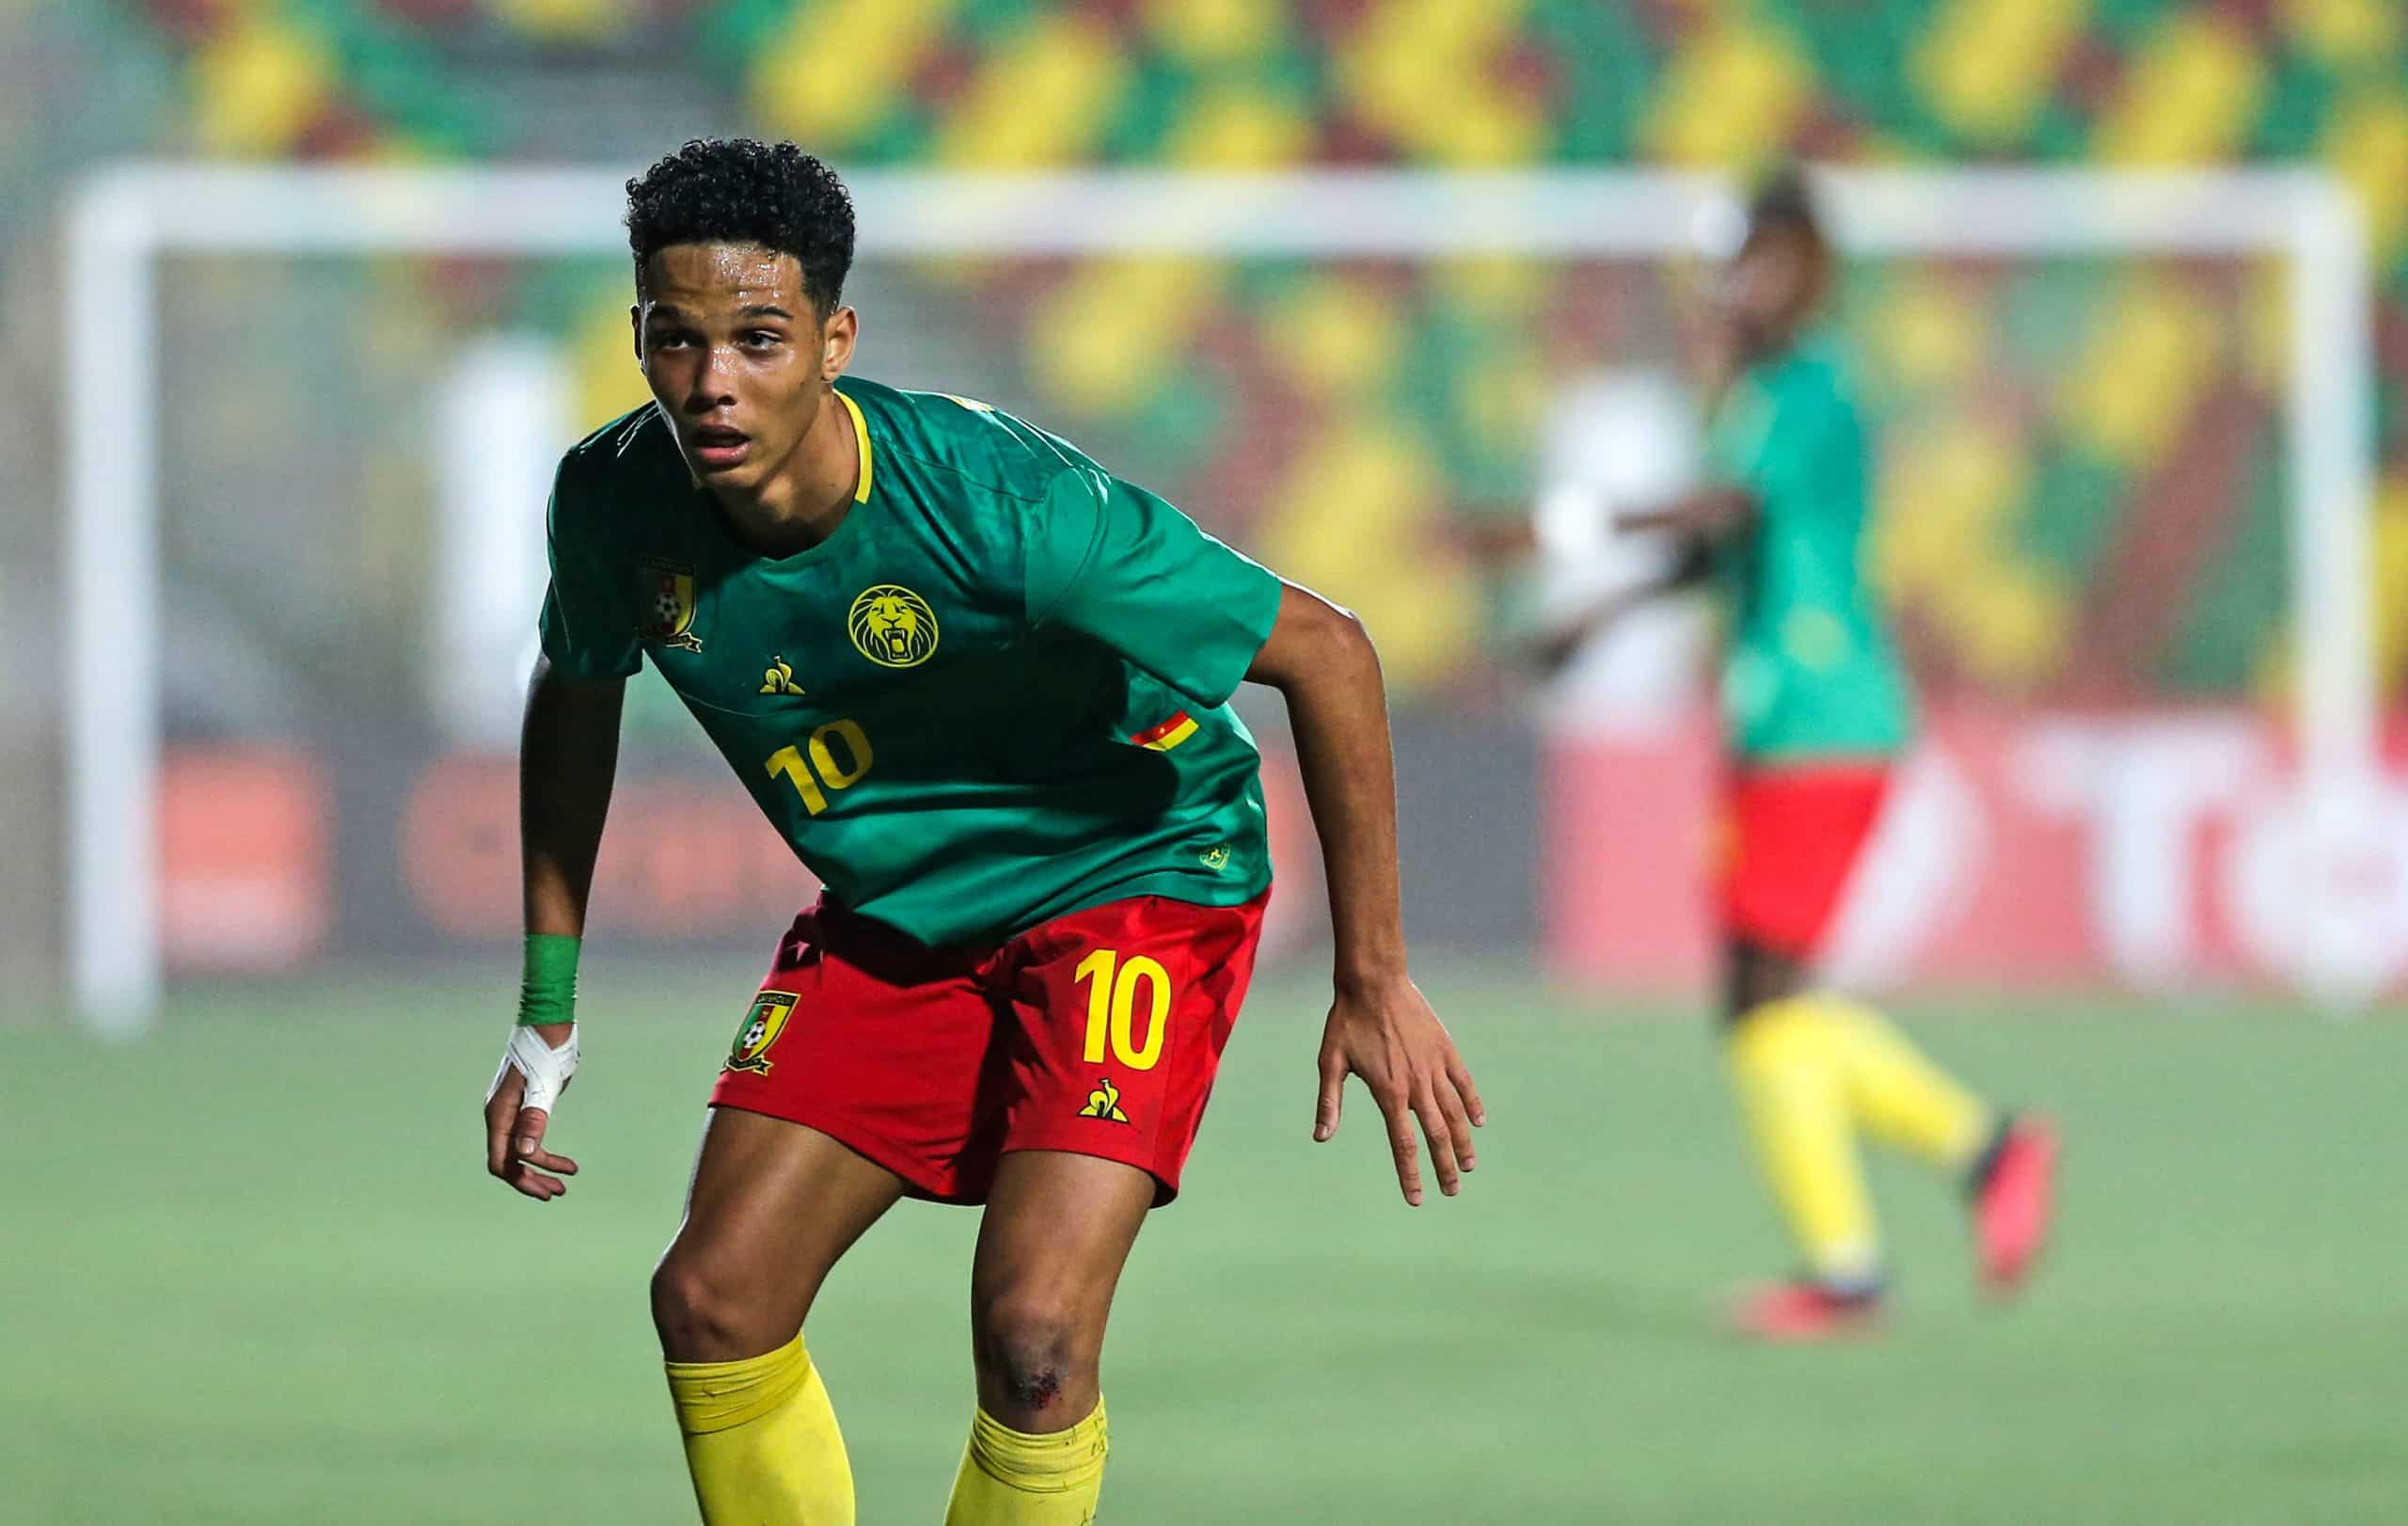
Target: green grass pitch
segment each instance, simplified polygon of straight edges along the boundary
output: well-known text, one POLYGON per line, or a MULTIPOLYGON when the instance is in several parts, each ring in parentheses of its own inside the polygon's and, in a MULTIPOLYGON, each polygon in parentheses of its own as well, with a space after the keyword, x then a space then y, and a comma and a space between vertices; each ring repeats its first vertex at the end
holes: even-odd
MULTIPOLYGON (((1155 1217, 1133 1260, 1106 1359, 1115 1443, 1105 1521, 1319 1523, 2354 1521, 2399 1518, 2408 1483, 2408 1225, 2399 1184, 2408 1152, 2408 1026, 2392 1016, 2343 1025, 2274 1006, 1921 1004, 1903 1015, 1937 1054, 2005 1097, 2046 1104, 2068 1136, 2061 1235, 2031 1297, 1999 1311, 1972 1294, 1954 1196, 1901 1163, 1876 1167, 1903 1293, 1886 1337, 1843 1350, 1749 1350, 1713 1327, 1721 1292, 1782 1259, 1744 1164, 1703 1024, 1678 1013, 1598 1010, 1496 966, 1449 965, 1425 979, 1478 1069, 1493 1115, 1465 1196, 1403 1209, 1359 1089, 1335 1145, 1307 1141, 1321 992, 1303 971, 1265 979, 1238 1031, 1181 1203, 1155 1217)), ((553 1137, 586 1168, 565 1201, 539 1207, 485 1178, 476 1112, 507 1019, 508 972, 182 996, 157 1041, 115 1052, 63 1031, 1 1031, 0 1519, 36 1523, 678 1522, 691 1512, 645 1314, 645 1274, 672 1227, 708 1077, 746 1004, 747 967, 666 972, 598 956, 587 974, 587 1066, 553 1137)), ((836 1272, 811 1332, 848 1434, 866 1526, 937 1520, 970 1410, 964 1309, 972 1214, 905 1204, 836 1272)))

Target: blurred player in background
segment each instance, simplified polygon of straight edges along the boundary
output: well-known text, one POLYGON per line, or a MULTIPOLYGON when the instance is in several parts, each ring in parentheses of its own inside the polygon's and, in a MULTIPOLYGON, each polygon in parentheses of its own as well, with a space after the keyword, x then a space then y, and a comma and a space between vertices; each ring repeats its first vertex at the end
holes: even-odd
POLYGON ((1822 987, 1816 964, 1910 735, 1909 685, 1864 573, 1869 449, 1842 339, 1822 318, 1835 262, 1800 177, 1771 182, 1750 208, 1744 239, 1725 276, 1716 320, 1705 484, 1654 510, 1622 515, 1619 533, 1673 539, 1673 571, 1645 588, 1602 599, 1549 630, 1548 656, 1564 660, 1641 595, 1703 581, 1722 608, 1725 654, 1722 691, 1730 765, 1717 886, 1723 923, 1728 1069, 1766 1180, 1800 1258, 1799 1276, 1745 1298, 1733 1313, 1742 1330, 1769 1339, 1806 1341, 1857 1330, 1877 1316, 1885 1285, 1883 1254, 1857 1149, 1861 1135, 1904 1150, 1962 1184, 1972 1210, 1980 1276, 1996 1292, 2020 1285, 2048 1227, 2056 1142, 2045 1123, 2008 1116, 1939 1069, 1873 1009, 1822 987))
POLYGON ((628 185, 636 350, 656 400, 568 452, 550 505, 552 577, 524 731, 521 792, 528 946, 519 1021, 485 1109, 490 1170, 538 1201, 562 1194, 575 1164, 545 1147, 548 1115, 575 1068, 574 972, 615 764, 624 681, 649 657, 827 890, 784 937, 719 1077, 683 1222, 653 1278, 653 1310, 699 1505, 710 1526, 852 1522, 854 1486, 832 1406, 799 1333, 832 1264, 902 1196, 985 1206, 971 1280, 977 1407, 946 1519, 955 1526, 1071 1526, 1093 1519, 1107 1444, 1098 1367, 1114 1289, 1147 1212, 1172 1199, 1251 970, 1270 875, 1255 743, 1226 702, 1242 679, 1281 689, 1329 874, 1338 988, 1321 1050, 1316 1138, 1335 1135, 1347 1074, 1362 1076, 1383 1111, 1406 1201, 1422 1200, 1418 1119, 1442 1193, 1470 1168, 1481 1102, 1446 1030, 1406 975, 1400 922, 1390 744, 1378 660, 1355 619, 1213 540, 1165 501, 1108 474, 1068 444, 982 404, 848 379, 858 319, 839 299, 855 242, 851 199, 832 170, 790 144, 691 142, 628 185))

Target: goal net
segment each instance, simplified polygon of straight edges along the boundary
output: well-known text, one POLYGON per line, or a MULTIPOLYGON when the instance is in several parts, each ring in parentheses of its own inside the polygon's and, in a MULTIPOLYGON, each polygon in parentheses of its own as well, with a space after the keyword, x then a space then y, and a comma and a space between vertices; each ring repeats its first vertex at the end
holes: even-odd
MULTIPOLYGON (((2347 197, 2318 174, 2258 170, 2180 176, 1996 171, 1825 171, 1816 182, 1847 258, 1839 310, 1879 434, 1874 560, 1925 697, 1923 738, 1848 910, 1836 955, 1865 979, 2163 984, 2250 978, 2360 993, 2392 978, 2408 942, 2402 859, 2388 848, 2367 583, 2371 374, 2364 241, 2347 197)), ((124 167, 85 185, 67 227, 68 971, 81 1009, 103 1028, 139 1028, 171 973, 502 949, 515 935, 515 721, 543 578, 541 502, 560 449, 642 396, 628 348, 618 170, 124 167)), ((1612 632, 1556 684, 1534 686, 1512 657, 1531 609, 1614 572, 1605 520, 1695 470, 1686 358, 1703 268, 1734 215, 1727 184, 1646 171, 1486 176, 1323 171, 1284 177, 860 175, 861 374, 985 399, 1063 433, 1283 571, 1363 611, 1395 686, 1415 935, 1479 951, 1541 950, 1564 973, 1614 984, 1672 986, 1703 970, 1700 865, 1712 819, 1712 738, 1694 617, 1673 605, 1612 632)), ((656 682, 637 686, 595 914, 613 937, 668 946, 756 946, 811 886, 656 682)), ((1262 711, 1287 942, 1315 932, 1312 848, 1274 707, 1262 711)))

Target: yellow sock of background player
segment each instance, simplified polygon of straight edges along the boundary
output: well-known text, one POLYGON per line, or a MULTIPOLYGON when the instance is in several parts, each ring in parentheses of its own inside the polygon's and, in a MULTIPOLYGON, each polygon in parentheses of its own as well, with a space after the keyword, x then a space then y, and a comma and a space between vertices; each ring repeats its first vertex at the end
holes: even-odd
POLYGON ((1848 1073, 1844 1066, 1841 1037, 1810 997, 1765 1003, 1737 1018, 1728 1041, 1729 1072, 1765 1179, 1807 1270, 1817 1280, 1842 1288, 1867 1285, 1878 1277, 1879 1260, 1875 1221, 1853 1136, 1848 1073))
POLYGON ((1906 1037, 1871 1008, 1841 997, 1824 995, 1798 998, 1816 1009, 1816 1020, 1827 1027, 1845 1073, 1850 1114, 1860 1127, 1878 1140, 1954 1173, 1969 1169, 1998 1126, 1996 1111, 1937 1066, 1906 1037))
POLYGON ((945 1519, 945 1526, 1088 1526, 1094 1519, 1108 1447, 1106 1414, 1101 1399, 1089 1417, 1065 1431, 1043 1434, 1022 1433, 1004 1426, 981 1409, 976 1413, 945 1519))
POLYGON ((725 1363, 666 1363, 667 1375, 705 1526, 854 1526, 856 1499, 848 1461, 828 1394, 800 1339, 764 1356, 725 1363))

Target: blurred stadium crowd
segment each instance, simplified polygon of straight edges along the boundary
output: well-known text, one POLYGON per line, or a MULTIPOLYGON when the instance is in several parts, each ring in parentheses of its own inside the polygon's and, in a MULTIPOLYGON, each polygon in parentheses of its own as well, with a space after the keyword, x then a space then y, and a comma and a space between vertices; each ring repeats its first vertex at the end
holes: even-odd
MULTIPOLYGON (((1240 170, 1322 164, 1479 167, 1630 163, 1744 167, 1783 153, 1875 163, 2009 158, 2158 166, 2305 157, 2329 162, 2364 196, 2384 270, 2384 371, 2408 374, 2408 20, 2385 0, 111 0, 18 11, 14 52, 37 87, 0 127, 11 189, 57 172, 62 148, 248 158, 638 157, 698 127, 792 135, 842 165, 1013 169, 1100 163, 1240 170)), ((1849 298, 1895 424, 1882 475, 1885 577, 1933 662, 2021 691, 2093 691, 2122 680, 2228 692, 2270 673, 2281 596, 2274 397, 2282 303, 2269 274, 2162 269, 2073 280, 2039 271, 1957 268, 1860 278, 1849 298), (2194 542, 2196 552, 2129 566, 2134 543, 2194 542)), ((1042 393, 1021 404, 1072 435, 1143 434, 1198 506, 1304 577, 1328 576, 1369 611, 1408 685, 1437 684, 1478 660, 1482 601, 1452 530, 1527 503, 1531 432, 1552 376, 1608 357, 1647 315, 1583 290, 1578 270, 1502 259, 1414 274, 1146 259, 1032 272, 954 271, 990 344, 1014 347, 1042 393)), ((637 400, 617 272, 462 284, 438 270, 419 287, 361 293, 377 345, 411 345, 411 312, 431 298, 575 333, 594 421, 637 400)), ((2391 428, 2382 504, 2386 673, 2408 659, 2408 447, 2391 428)))
MULTIPOLYGON (((2329 164, 2363 197, 2381 276, 2381 660, 2390 690, 2408 669, 2408 447, 2398 390, 2408 371, 2408 14, 2385 0, 0 0, 0 184, 18 208, 52 208, 79 169, 124 154, 282 161, 538 160, 639 165, 679 137, 705 132, 791 135, 851 172, 887 166, 1009 171, 1097 164, 1228 171, 1330 165, 1470 169, 1634 165, 1744 169, 1786 157, 1906 166, 2012 160, 2147 167, 2307 160, 2329 164)), ((863 370, 886 381, 989 394, 1115 459, 1141 458, 1152 482, 1249 548, 1365 612, 1402 693, 1452 703, 1488 689, 1504 580, 1482 551, 1526 519, 1539 421, 1567 378, 1626 356, 1672 354, 1687 293, 1680 275, 1499 257, 1428 264, 1149 259, 1042 263, 920 262, 879 298, 919 304, 949 339, 944 374, 880 352, 873 306, 863 370)), ((1844 303, 1885 419, 1877 564, 1926 679, 2043 701, 2263 693, 2284 682, 2283 288, 2273 266, 2063 261, 1865 266, 1850 272, 1844 303)), ((407 394, 459 332, 524 327, 556 335, 574 360, 580 428, 642 399, 626 352, 625 268, 609 262, 360 262, 323 296, 210 329, 204 271, 186 338, 342 357, 247 372, 239 397, 212 391, 205 360, 167 363, 171 405, 240 461, 322 437, 319 502, 350 505, 311 548, 336 573, 286 585, 330 590, 325 611, 280 614, 285 645, 327 641, 325 666, 360 674, 335 631, 423 595, 390 572, 420 523, 407 433, 358 436, 352 419, 407 394)), ((43 623, 55 548, 55 400, 20 375, 0 450, 16 505, 0 538, 1 593, 43 623)), ((19 216, 0 235, 0 309, 21 343, 53 331, 55 217, 19 216)), ((11 750, 42 756, 53 701, 37 674, 0 696, 11 750)), ((237 578, 276 560, 237 537, 183 551, 237 578)))

